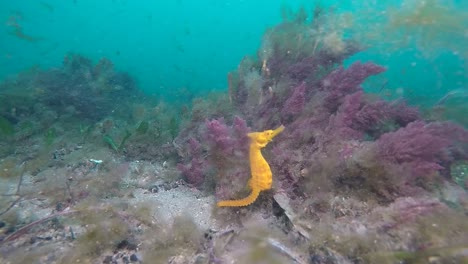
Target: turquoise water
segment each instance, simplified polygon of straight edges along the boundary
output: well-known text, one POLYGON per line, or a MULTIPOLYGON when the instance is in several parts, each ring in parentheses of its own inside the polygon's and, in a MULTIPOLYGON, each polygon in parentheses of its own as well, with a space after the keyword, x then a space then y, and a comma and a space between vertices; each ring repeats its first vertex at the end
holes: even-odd
POLYGON ((183 87, 197 91, 226 88, 226 73, 235 68, 244 55, 254 53, 258 46, 265 28, 280 21, 279 7, 282 1, 256 1, 254 6, 247 1, 122 1, 71 1, 2 1, 0 14, 4 27, 0 35, 1 41, 0 48, 2 52, 0 78, 6 77, 32 65, 39 64, 44 67, 59 66, 68 51, 78 52, 97 60, 102 57, 107 57, 113 61, 119 69, 129 72, 136 77, 143 90, 164 93, 171 89, 183 87), (21 14, 20 22, 26 34, 44 39, 34 42, 29 42, 10 35, 5 24, 14 13, 21 14))
MULTIPOLYGON (((46 68, 59 67, 66 52, 76 52, 96 60, 102 57, 110 58, 119 70, 129 72, 138 82, 140 88, 149 93, 163 96, 169 101, 177 99, 178 91, 184 90, 190 94, 202 94, 207 91, 227 89, 227 72, 234 70, 245 55, 255 54, 261 42, 262 36, 266 29, 281 22, 281 7, 288 6, 295 10, 302 4, 310 11, 315 1, 265 1, 219 1, 213 0, 191 1, 186 0, 166 1, 153 1, 107 0, 103 1, 81 0, 58 0, 30 1, 20 0, 16 1, 3 1, 0 5, 0 16, 3 28, 0 32, 0 79, 15 75, 20 71, 36 65, 46 68), (15 24, 19 24, 26 39, 13 34, 15 24)), ((405 36, 401 34, 405 27, 401 25, 388 32, 383 24, 390 12, 401 14, 408 10, 416 10, 421 1, 387 1, 383 4, 377 4, 378 1, 336 1, 321 1, 322 5, 332 7, 338 12, 352 14, 353 31, 349 34, 375 33, 373 37, 362 39, 370 48, 349 60, 371 60, 388 67, 388 71, 367 86, 369 91, 378 92, 385 90, 389 98, 407 98, 412 104, 432 105, 451 90, 467 90, 466 49, 468 42, 467 32, 449 27, 415 27, 405 36), (398 40, 411 39, 403 44, 398 40)), ((463 14, 459 16, 454 15, 455 23, 462 28, 466 25, 467 1, 445 1, 444 6, 448 14, 463 14)))

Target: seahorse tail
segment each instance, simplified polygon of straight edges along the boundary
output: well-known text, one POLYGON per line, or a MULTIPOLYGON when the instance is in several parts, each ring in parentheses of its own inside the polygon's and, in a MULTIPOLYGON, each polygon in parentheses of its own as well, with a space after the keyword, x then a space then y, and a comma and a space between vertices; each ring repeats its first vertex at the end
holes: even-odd
POLYGON ((217 204, 218 207, 238 207, 247 206, 251 204, 258 198, 260 191, 261 190, 252 190, 252 191, 249 196, 246 197, 242 199, 236 200, 231 200, 219 201, 217 204))

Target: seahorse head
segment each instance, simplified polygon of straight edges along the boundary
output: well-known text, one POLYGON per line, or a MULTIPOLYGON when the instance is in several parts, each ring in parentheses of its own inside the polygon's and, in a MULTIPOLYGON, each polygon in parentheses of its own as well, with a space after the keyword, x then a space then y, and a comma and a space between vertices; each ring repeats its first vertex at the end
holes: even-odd
POLYGON ((261 148, 265 147, 274 137, 284 130, 284 126, 282 125, 274 130, 266 130, 262 132, 258 132, 248 133, 248 135, 251 139, 254 144, 261 148))

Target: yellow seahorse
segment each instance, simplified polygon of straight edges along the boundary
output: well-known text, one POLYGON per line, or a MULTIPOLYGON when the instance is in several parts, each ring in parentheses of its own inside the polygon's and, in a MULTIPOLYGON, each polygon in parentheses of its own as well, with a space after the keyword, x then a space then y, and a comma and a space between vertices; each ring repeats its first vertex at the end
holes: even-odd
POLYGON ((263 148, 277 135, 284 130, 284 126, 282 125, 274 130, 268 130, 261 132, 248 133, 248 137, 250 138, 250 143, 249 154, 251 174, 251 178, 248 183, 251 190, 250 195, 245 198, 238 200, 230 200, 220 201, 216 204, 220 207, 230 207, 247 206, 253 203, 258 197, 260 192, 266 190, 271 189, 272 183, 272 173, 269 165, 262 155, 261 150, 263 148))

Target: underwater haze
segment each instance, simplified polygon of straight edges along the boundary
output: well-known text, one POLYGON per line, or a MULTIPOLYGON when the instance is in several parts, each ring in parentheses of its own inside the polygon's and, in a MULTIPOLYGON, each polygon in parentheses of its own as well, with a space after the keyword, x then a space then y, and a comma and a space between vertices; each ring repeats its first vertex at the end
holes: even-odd
MULTIPOLYGON (((0 16, 4 22, 4 29, 0 34, 1 65, 0 78, 4 78, 35 65, 47 68, 60 66, 66 52, 76 52, 95 60, 105 57, 111 59, 120 70, 127 71, 135 77, 142 89, 150 93, 167 96, 169 100, 177 96, 173 89, 185 89, 192 93, 197 94, 212 90, 226 89, 227 83, 226 73, 236 68, 243 56, 254 54, 259 46, 264 30, 282 21, 281 8, 287 6, 294 9, 303 4, 308 11, 313 7, 314 1, 211 1, 207 0, 197 1, 136 1, 114 0, 96 2, 87 0, 63 1, 20 1, 1 2, 0 16), (15 34, 15 24, 21 26, 22 37, 15 34)), ((349 23, 358 30, 357 34, 368 33, 372 36, 362 36, 364 42, 371 44, 368 50, 359 54, 356 59, 372 60, 389 67, 385 77, 389 80, 385 87, 401 92, 394 97, 403 96, 417 104, 433 103, 450 91, 459 89, 466 90, 466 17, 456 15, 468 7, 464 1, 448 1, 441 10, 421 10, 421 19, 433 19, 440 25, 430 25, 430 21, 409 21, 406 25, 404 20, 421 1, 394 1, 320 1, 325 6, 331 7, 342 13, 350 13, 349 23), (384 27, 385 15, 392 16, 395 28, 384 27)))
POLYGON ((232 263, 248 264, 395 263, 468 263, 468 0, 360 0, 182 0, 160 1, 136 0, 3 0, 0 4, 0 184, 0 263, 209 264, 232 263))
MULTIPOLYGON (((169 95, 171 90, 183 87, 195 93, 204 92, 214 89, 225 89, 227 84, 226 78, 227 72, 235 68, 244 55, 255 53, 265 29, 281 21, 280 8, 283 1, 217 1, 213 0, 191 1, 184 0, 170 1, 134 1, 116 0, 110 1, 71 0, 67 1, 5 1, 1 3, 1 15, 4 29, 1 33, 1 64, 0 77, 4 78, 15 74, 20 70, 36 65, 47 68, 60 66, 66 52, 76 52, 85 55, 94 60, 106 57, 112 60, 118 68, 129 72, 136 78, 143 89, 148 92, 169 95), (25 39, 15 35, 12 23, 19 23, 23 33, 32 39, 25 39)), ((299 1, 291 1, 292 6, 297 6, 299 1)))

